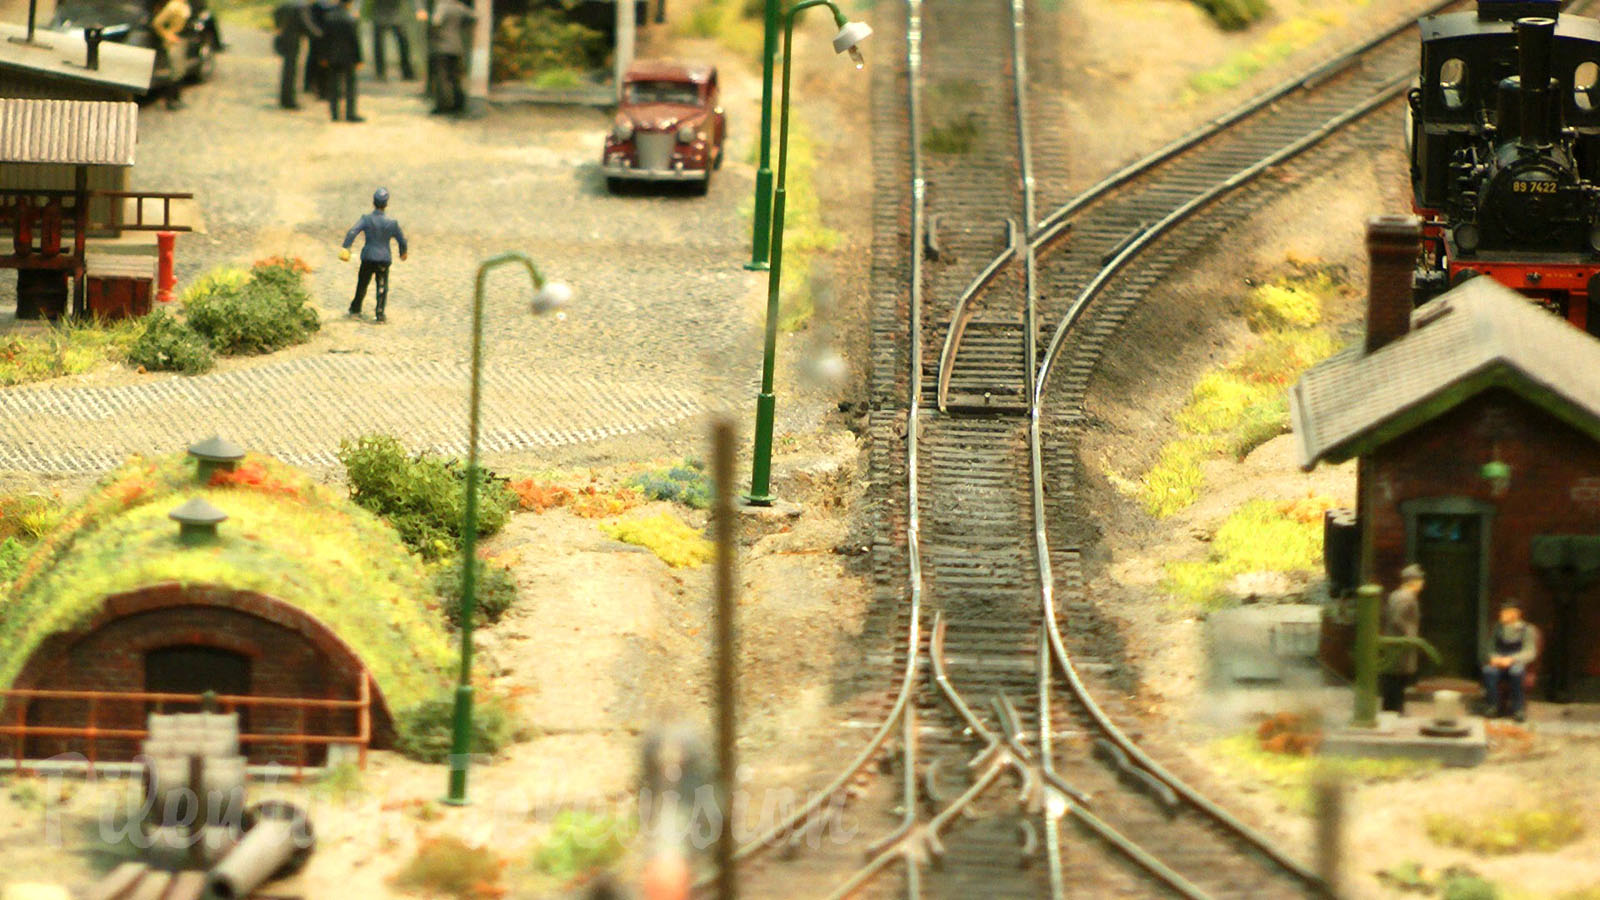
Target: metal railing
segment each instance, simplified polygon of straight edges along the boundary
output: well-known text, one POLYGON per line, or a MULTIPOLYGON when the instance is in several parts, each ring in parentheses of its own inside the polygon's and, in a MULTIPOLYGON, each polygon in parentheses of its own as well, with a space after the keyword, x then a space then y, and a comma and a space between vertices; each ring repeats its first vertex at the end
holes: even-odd
MULTIPOLYGON (((11 736, 16 772, 30 771, 26 754, 27 739, 48 737, 86 740, 87 771, 91 776, 99 759, 100 740, 141 740, 149 736, 146 728, 100 727, 99 722, 101 705, 120 703, 155 704, 158 714, 166 704, 202 704, 206 698, 203 694, 39 689, 11 689, 0 691, 0 697, 14 713, 14 724, 0 725, 0 736, 11 736), (86 723, 81 726, 38 725, 27 723, 28 707, 33 700, 83 701, 87 703, 86 723)), ((294 731, 279 733, 240 733, 240 744, 294 745, 296 756, 294 780, 302 780, 308 746, 357 746, 359 766, 365 770, 371 735, 371 690, 369 673, 363 670, 358 679, 358 698, 351 700, 245 695, 218 695, 213 698, 223 712, 258 707, 293 709, 296 714, 294 731), (353 710, 357 716, 356 734, 315 734, 307 732, 307 713, 311 710, 353 710)))

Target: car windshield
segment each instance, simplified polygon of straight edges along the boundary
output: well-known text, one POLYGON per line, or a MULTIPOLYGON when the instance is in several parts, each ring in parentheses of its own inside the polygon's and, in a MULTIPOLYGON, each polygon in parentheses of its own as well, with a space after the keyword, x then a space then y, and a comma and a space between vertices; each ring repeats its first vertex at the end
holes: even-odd
POLYGON ((686 105, 696 105, 698 101, 698 89, 695 84, 672 81, 635 81, 628 84, 627 101, 634 103, 664 103, 686 105))

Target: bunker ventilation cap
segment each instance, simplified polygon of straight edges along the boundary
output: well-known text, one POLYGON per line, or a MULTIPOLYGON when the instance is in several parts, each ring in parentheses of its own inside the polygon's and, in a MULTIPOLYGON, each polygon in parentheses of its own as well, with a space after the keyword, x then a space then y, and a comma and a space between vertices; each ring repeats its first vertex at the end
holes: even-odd
POLYGON ((385 208, 389 200, 389 191, 385 188, 380 187, 373 193, 373 205, 377 208, 385 208))

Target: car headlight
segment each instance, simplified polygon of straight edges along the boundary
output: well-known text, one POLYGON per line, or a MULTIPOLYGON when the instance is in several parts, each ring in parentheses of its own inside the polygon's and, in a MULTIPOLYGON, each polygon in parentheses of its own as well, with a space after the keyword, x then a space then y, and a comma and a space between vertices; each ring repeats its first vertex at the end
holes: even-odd
POLYGON ((616 141, 623 142, 630 140, 634 133, 634 128, 631 122, 622 121, 615 124, 612 131, 613 136, 616 141))
POLYGON ((696 139, 697 132, 694 126, 686 124, 677 129, 677 140, 681 143, 690 143, 696 139))

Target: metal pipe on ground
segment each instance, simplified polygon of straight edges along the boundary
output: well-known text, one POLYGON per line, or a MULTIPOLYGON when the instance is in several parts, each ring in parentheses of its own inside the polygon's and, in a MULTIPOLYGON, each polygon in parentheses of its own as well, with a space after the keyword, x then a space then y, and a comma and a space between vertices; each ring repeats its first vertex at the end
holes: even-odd
POLYGON ((234 900, 247 897, 268 880, 288 876, 303 866, 314 847, 314 840, 305 812, 291 804, 273 801, 252 808, 247 815, 247 832, 244 838, 207 877, 207 887, 218 900, 234 900))

